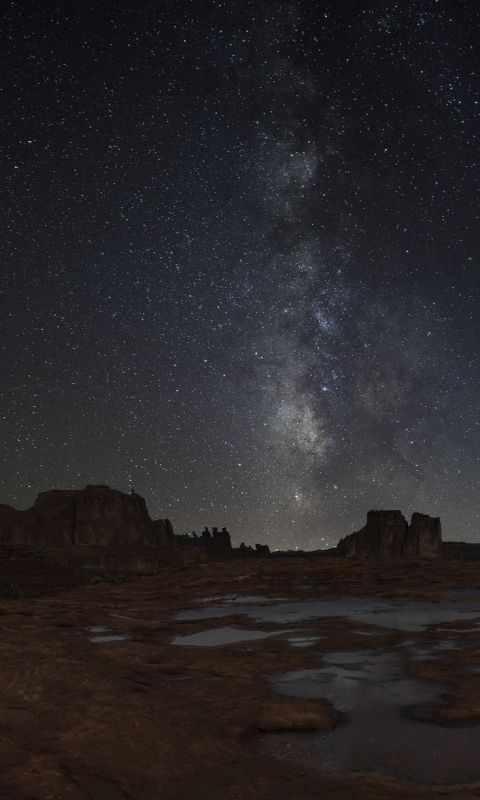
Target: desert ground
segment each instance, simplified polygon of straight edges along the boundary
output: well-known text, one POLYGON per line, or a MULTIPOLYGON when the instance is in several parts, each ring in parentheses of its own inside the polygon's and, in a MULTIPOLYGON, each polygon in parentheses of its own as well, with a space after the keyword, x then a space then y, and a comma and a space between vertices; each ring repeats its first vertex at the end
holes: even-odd
POLYGON ((443 687, 441 701, 416 709, 416 719, 425 741, 438 726, 475 736, 480 722, 480 675, 473 671, 480 663, 480 632, 472 631, 464 621, 406 634, 402 629, 376 628, 343 616, 323 617, 281 626, 273 622, 255 621, 232 604, 227 616, 204 619, 175 619, 177 614, 205 608, 228 596, 306 601, 337 598, 372 599, 400 605, 414 600, 439 605, 447 589, 480 589, 480 563, 441 559, 388 559, 295 558, 207 561, 203 554, 188 551, 164 563, 155 574, 122 583, 96 582, 31 549, 12 559, 11 549, 3 548, 0 563, 0 738, 0 797, 4 800, 193 800, 293 800, 441 798, 467 799, 480 797, 480 781, 451 784, 432 784, 384 775, 374 771, 325 771, 313 744, 315 736, 326 735, 341 723, 341 713, 324 698, 286 696, 273 691, 268 684, 287 671, 318 668, 329 654, 364 650, 398 653, 400 675, 443 687), (172 645, 173 639, 227 626, 277 635, 216 646, 172 645), (439 648, 434 659, 412 660, 400 645, 407 637, 426 652, 444 639, 454 629, 457 646, 439 648), (315 641, 309 646, 293 647, 291 637, 306 632, 315 641))

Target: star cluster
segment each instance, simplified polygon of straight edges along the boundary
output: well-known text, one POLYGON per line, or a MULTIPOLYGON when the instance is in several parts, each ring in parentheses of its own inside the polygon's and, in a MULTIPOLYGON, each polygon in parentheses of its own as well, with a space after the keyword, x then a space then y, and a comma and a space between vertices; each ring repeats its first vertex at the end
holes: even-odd
POLYGON ((235 543, 268 543, 271 549, 328 547, 364 523, 369 508, 398 508, 441 516, 445 538, 477 541, 480 535, 479 292, 479 9, 474 0, 422 2, 267 2, 248 0, 132 4, 32 3, 22 0, 5 6, 2 21, 2 161, 3 213, 0 353, 1 501, 25 509, 40 491, 99 483, 145 496, 152 518, 170 516, 177 533, 226 524, 235 543))

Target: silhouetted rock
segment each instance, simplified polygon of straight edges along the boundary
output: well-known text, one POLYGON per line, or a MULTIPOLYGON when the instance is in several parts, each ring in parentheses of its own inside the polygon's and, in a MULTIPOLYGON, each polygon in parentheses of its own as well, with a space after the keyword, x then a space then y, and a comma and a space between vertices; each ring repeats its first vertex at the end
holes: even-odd
POLYGON ((0 543, 13 544, 25 542, 25 538, 27 526, 27 521, 25 516, 26 512, 18 510, 7 504, 0 504, 0 543))
POLYGON ((411 521, 407 531, 403 555, 415 555, 436 557, 442 551, 442 539, 440 518, 433 518, 427 515, 417 513, 413 513, 411 521))
POLYGON ((172 524, 169 519, 162 520, 161 518, 153 522, 154 530, 155 544, 167 550, 176 550, 178 547, 175 537, 172 524))
POLYGON ((341 556, 337 547, 326 549, 320 549, 312 551, 294 550, 282 551, 278 550, 271 552, 269 557, 270 559, 287 558, 305 558, 309 559, 316 558, 334 557, 336 558, 341 556))
POLYGON ((32 507, 24 511, 18 511, 7 505, 0 505, 0 544, 25 544, 48 547, 69 546, 73 545, 86 546, 92 545, 108 547, 137 546, 159 546, 167 550, 177 549, 172 527, 168 520, 151 521, 144 499, 136 493, 126 494, 103 485, 96 486, 90 485, 81 490, 60 490, 40 493, 32 507))
POLYGON ((230 535, 224 526, 220 532, 215 526, 210 534, 207 526, 202 534, 204 545, 206 547, 208 555, 215 558, 232 558, 233 556, 230 535))
POLYGON ((247 546, 242 542, 238 548, 233 549, 233 556, 236 558, 250 558, 248 559, 269 558, 270 556, 270 551, 268 545, 264 545, 256 544, 254 549, 251 545, 247 546))
POLYGON ((190 547, 195 546, 204 546, 203 539, 197 535, 195 531, 191 534, 185 534, 175 535, 175 541, 182 546, 186 546, 190 547))
POLYGON ((468 562, 480 560, 480 543, 477 543, 458 541, 443 542, 442 551, 445 558, 452 558, 468 562))
POLYGON ((347 557, 359 556, 364 557, 372 555, 383 556, 400 556, 403 551, 408 525, 400 510, 376 511, 372 510, 367 513, 367 523, 362 529, 347 536, 339 541, 338 548, 342 554, 347 557))
MULTIPOLYGON (((452 548, 445 543, 442 543, 442 557, 447 560, 455 560, 464 561, 464 556, 462 550, 458 548, 452 548)), ((471 560, 476 560, 475 558, 471 560)))
POLYGON ((357 532, 348 535, 339 541, 337 548, 341 555, 347 557, 390 557, 413 556, 435 557, 442 553, 442 543, 440 519, 417 513, 413 513, 410 527, 399 510, 372 510, 367 513, 367 524, 357 532))
POLYGON ((232 552, 235 558, 257 558, 257 552, 251 546, 247 546, 242 542, 238 548, 234 548, 232 552))

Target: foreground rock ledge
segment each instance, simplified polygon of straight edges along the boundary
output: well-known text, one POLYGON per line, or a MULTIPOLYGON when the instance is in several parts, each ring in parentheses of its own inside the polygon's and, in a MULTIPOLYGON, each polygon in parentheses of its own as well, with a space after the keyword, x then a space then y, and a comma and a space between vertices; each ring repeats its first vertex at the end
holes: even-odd
MULTIPOLYGON (((256 746, 257 737, 284 731, 304 737, 309 730, 329 730, 338 716, 324 701, 289 698, 272 693, 266 684, 279 672, 319 665, 313 652, 292 648, 282 636, 214 648, 175 647, 168 644, 173 637, 228 624, 228 618, 205 621, 176 621, 171 618, 181 609, 196 606, 196 599, 231 593, 302 598, 347 595, 399 599, 425 597, 428 590, 441 594, 445 588, 480 586, 479 565, 424 559, 398 559, 374 563, 369 560, 329 559, 200 563, 191 556, 183 567, 165 566, 159 575, 123 585, 87 586, 33 600, 0 602, 0 787, 1 800, 68 800, 161 800, 247 800, 329 800, 337 798, 368 800, 443 797, 470 800, 480 797, 480 783, 461 786, 427 786, 373 775, 329 774, 263 755, 256 746), (85 631, 98 624, 131 637, 130 641, 93 644, 85 631)), ((480 647, 469 633, 471 646, 464 651, 443 652, 437 662, 411 664, 416 676, 448 685, 442 724, 456 724, 464 713, 466 725, 480 724, 480 712, 472 719, 472 709, 480 709, 479 677, 468 673, 467 666, 478 662, 480 647)), ((322 648, 332 651, 357 649, 367 644, 352 621, 333 618, 314 623, 323 635, 322 648)), ((404 632, 390 631, 368 639, 368 647, 389 647, 405 638, 404 632)), ((236 617, 229 624, 256 625, 236 617)))

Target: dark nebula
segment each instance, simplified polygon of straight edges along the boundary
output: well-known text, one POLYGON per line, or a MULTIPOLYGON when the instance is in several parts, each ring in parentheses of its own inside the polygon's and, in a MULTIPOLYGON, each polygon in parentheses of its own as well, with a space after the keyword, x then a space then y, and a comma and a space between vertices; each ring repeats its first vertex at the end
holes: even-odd
POLYGON ((3 233, 2 237, 0 415, 2 428, 0 501, 26 509, 39 491, 101 483, 143 495, 152 517, 170 517, 177 533, 226 524, 235 544, 265 542, 272 548, 321 548, 363 525, 369 508, 395 508, 441 516, 445 538, 478 541, 480 464, 479 367, 479 68, 480 14, 477 1, 412 2, 218 2, 63 3, 21 1, 4 5, 1 28, 3 233))

